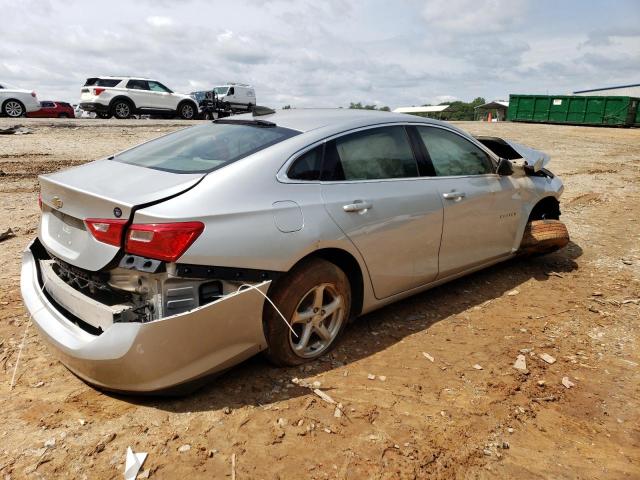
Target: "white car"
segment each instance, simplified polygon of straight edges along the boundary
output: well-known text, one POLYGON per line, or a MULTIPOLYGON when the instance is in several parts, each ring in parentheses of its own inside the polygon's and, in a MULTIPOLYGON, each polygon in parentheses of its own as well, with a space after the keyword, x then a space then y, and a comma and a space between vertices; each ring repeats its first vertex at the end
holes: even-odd
POLYGON ((217 95, 218 101, 229 108, 234 110, 241 109, 251 110, 252 107, 256 105, 256 97, 254 88, 250 85, 235 83, 229 83, 229 84, 214 87, 214 91, 217 95))
POLYGON ((129 118, 134 114, 144 114, 177 115, 186 120, 195 119, 198 113, 197 104, 191 96, 183 94, 175 93, 158 81, 144 78, 103 76, 99 77, 88 78, 84 86, 81 90, 80 108, 89 112, 94 112, 101 118, 110 118, 111 116, 121 119, 129 118))
POLYGON ((41 108, 40 103, 35 92, 14 87, 4 83, 0 83, 0 113, 9 117, 15 118, 24 116, 28 113, 36 111, 41 108))

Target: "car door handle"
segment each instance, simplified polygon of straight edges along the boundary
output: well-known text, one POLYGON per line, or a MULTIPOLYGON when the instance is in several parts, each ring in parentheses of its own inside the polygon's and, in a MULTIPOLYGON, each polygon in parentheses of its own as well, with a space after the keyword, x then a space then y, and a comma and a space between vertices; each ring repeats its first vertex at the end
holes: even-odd
POLYGON ((353 202, 355 203, 348 204, 343 206, 343 210, 346 212, 358 212, 367 210, 371 208, 372 208, 372 204, 369 202, 357 200, 353 202))
POLYGON ((451 191, 453 192, 442 193, 443 198, 451 200, 456 200, 464 198, 467 195, 463 192, 451 191))

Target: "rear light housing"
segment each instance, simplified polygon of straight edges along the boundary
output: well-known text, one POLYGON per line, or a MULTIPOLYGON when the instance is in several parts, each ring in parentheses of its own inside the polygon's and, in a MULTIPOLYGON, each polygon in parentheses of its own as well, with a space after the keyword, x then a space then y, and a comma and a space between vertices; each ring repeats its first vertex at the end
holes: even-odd
POLYGON ((105 88, 93 88, 93 95, 98 96, 105 91, 105 88))
POLYGON ((169 262, 175 262, 185 252, 204 230, 204 224, 200 222, 181 222, 175 223, 132 224, 129 228, 126 236, 125 251, 128 253, 169 262))
POLYGON ((107 219, 90 218, 85 219, 85 223, 93 236, 98 241, 119 247, 121 246, 123 231, 127 221, 123 219, 107 219))
POLYGON ((31 93, 31 96, 34 98, 36 98, 36 94, 33 90, 31 93))
POLYGON ((43 206, 42 205, 42 196, 40 192, 38 195, 38 205, 40 210, 42 210, 43 206))

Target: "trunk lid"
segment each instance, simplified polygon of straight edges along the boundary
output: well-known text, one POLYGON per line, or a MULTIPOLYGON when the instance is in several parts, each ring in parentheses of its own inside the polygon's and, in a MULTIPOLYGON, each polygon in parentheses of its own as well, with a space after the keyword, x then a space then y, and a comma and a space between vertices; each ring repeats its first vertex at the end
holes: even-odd
POLYGON ((204 173, 179 174, 142 167, 105 159, 55 173, 40 176, 42 214, 38 238, 50 253, 70 264, 91 271, 98 271, 113 260, 121 248, 97 241, 89 231, 83 220, 89 218, 119 219, 129 220, 135 207, 158 202, 186 191, 198 183, 204 173))

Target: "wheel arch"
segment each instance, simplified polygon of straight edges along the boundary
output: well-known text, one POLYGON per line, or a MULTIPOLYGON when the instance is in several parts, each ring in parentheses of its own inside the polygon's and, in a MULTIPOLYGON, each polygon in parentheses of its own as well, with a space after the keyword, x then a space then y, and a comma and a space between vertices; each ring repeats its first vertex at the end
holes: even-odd
POLYGON ((550 219, 559 220, 561 213, 559 200, 553 196, 549 195, 542 198, 534 205, 529 214, 527 223, 536 220, 550 219))
POLYGON ((183 105, 186 103, 191 103, 194 109, 195 109, 196 115, 198 112, 198 107, 195 101, 193 100, 188 99, 184 99, 180 101, 177 106, 176 112, 179 112, 182 105, 183 105))
POLYGON ((345 250, 338 248, 329 247, 316 250, 303 257, 292 266, 292 270, 301 263, 313 258, 319 258, 332 263, 342 270, 348 278, 351 288, 352 301, 350 314, 350 318, 355 318, 362 312, 364 300, 364 273, 358 261, 352 254, 345 250))
POLYGON ((125 95, 119 95, 110 100, 109 105, 109 110, 110 112, 113 107, 113 106, 117 101, 124 100, 128 102, 132 107, 132 115, 137 109, 137 107, 134 101, 129 97, 125 95))

